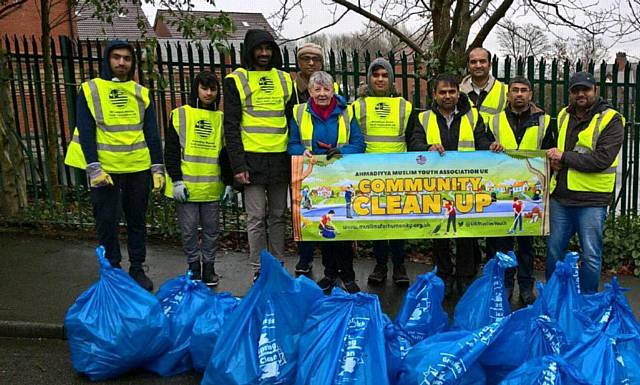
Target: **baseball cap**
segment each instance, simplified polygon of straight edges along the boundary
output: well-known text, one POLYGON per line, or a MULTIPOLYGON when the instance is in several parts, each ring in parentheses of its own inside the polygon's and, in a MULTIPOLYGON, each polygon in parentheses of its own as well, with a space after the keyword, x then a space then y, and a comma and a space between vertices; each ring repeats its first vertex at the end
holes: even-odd
POLYGON ((577 86, 594 87, 596 84, 595 77, 594 79, 593 75, 587 72, 582 71, 576 73, 570 78, 569 85, 570 90, 577 86))

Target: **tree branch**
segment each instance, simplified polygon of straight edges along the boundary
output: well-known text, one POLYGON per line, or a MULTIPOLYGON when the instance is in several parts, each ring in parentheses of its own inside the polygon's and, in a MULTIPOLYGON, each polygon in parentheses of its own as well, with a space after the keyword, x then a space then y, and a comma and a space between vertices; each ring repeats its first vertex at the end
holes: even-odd
POLYGON ((381 25, 396 36, 405 43, 412 49, 417 53, 424 55, 425 53, 423 49, 411 39, 409 38, 395 27, 381 18, 350 2, 346 0, 333 0, 334 3, 341 5, 346 8, 367 18, 381 25))
POLYGON ((485 14, 488 8, 488 6, 491 1, 489 0, 483 0, 478 7, 478 9, 475 13, 474 15, 473 11, 475 10, 475 7, 469 11, 472 13, 471 18, 471 24, 472 24, 476 23, 479 18, 484 14, 485 14))
POLYGON ((317 33, 321 31, 337 24, 349 11, 348 8, 345 12, 336 19, 333 22, 323 26, 311 32, 301 36, 295 38, 283 40, 283 43, 286 43, 299 40, 304 39, 317 33))
POLYGON ((11 13, 20 8, 23 4, 27 2, 27 0, 18 0, 18 1, 11 3, 5 5, 0 8, 0 19, 7 16, 11 13))
POLYGON ((480 30, 473 41, 467 49, 467 53, 472 49, 477 47, 481 47, 484 41, 495 26, 505 15, 507 11, 511 6, 513 4, 513 0, 503 0, 503 1, 485 23, 480 30))
POLYGON ((450 28, 445 38, 439 48, 437 58, 443 63, 450 48, 451 43, 457 32, 460 21, 463 8, 464 1, 458 0, 455 7, 453 17, 450 28))

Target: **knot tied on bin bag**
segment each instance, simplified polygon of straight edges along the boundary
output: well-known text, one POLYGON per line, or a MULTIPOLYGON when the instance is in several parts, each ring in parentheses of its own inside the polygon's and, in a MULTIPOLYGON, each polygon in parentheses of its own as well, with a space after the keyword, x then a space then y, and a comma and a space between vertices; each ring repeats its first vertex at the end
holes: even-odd
POLYGON ((300 341, 301 353, 295 385, 389 385, 385 347, 385 322, 389 322, 382 312, 377 296, 364 293, 348 294, 339 288, 334 288, 331 295, 324 298, 317 302, 312 312, 308 317, 300 341))
POLYGON ((491 324, 502 319, 511 313, 511 309, 504 285, 504 274, 506 269, 518 266, 515 254, 511 251, 506 254, 497 252, 495 257, 489 260, 484 267, 482 276, 474 281, 467 290, 456 306, 454 312, 454 328, 459 328, 467 330, 475 330, 487 325, 491 324))
POLYGON ((202 381, 202 385, 271 384, 292 384, 295 378, 299 356, 298 343, 307 316, 314 308, 316 301, 325 296, 315 282, 303 276, 294 279, 283 267, 280 262, 264 249, 261 253, 260 275, 253 286, 225 322, 218 337, 202 381))
POLYGON ((448 314, 443 310, 442 303, 444 296, 444 282, 436 274, 438 268, 434 268, 431 272, 418 276, 415 282, 407 291, 402 306, 395 319, 395 323, 404 329, 409 336, 412 344, 415 344, 434 334, 444 331, 448 323, 448 314))
POLYGON ((70 349, 73 367, 79 373, 87 376, 94 381, 113 378, 141 366, 164 352, 170 346, 168 322, 156 297, 139 286, 129 275, 118 268, 113 268, 105 257, 105 249, 101 246, 95 250, 100 264, 100 279, 77 298, 66 314, 64 325, 70 349))
POLYGON ((171 345, 165 352, 147 364, 145 368, 162 376, 170 376, 185 372, 193 369, 193 365, 190 352, 193 325, 197 317, 203 310, 207 302, 213 295, 212 291, 201 281, 191 280, 192 272, 188 270, 187 274, 169 280, 162 285, 156 295, 169 322, 169 334, 171 345))

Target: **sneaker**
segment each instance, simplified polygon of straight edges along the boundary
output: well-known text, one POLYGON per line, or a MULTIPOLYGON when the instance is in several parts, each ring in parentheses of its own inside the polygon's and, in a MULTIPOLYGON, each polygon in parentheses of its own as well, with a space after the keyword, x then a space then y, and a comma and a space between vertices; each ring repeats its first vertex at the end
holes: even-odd
POLYGON ((196 261, 188 264, 188 270, 192 272, 192 275, 191 279, 194 280, 201 280, 202 275, 201 274, 201 266, 200 261, 196 261))
POLYGON ((373 271, 368 277, 368 283, 373 284, 380 284, 384 283, 387 277, 388 270, 386 265, 380 264, 376 264, 373 271))
POLYGON ((296 264, 295 269, 295 273, 300 274, 307 274, 311 272, 312 268, 312 264, 302 261, 300 261, 296 264))
POLYGON ((520 299, 523 305, 526 306, 533 304, 535 302, 536 298, 531 289, 525 289, 521 291, 520 295, 520 299))
POLYGON ((344 283, 344 287, 346 291, 350 294, 352 294, 360 292, 361 290, 355 281, 352 281, 344 283))
POLYGON ((316 283, 320 288, 322 290, 326 292, 331 290, 336 284, 336 280, 335 278, 331 278, 324 276, 326 277, 324 277, 316 283))
POLYGON ((131 267, 129 271, 129 275, 144 289, 151 292, 153 289, 153 283, 148 277, 145 273, 142 267, 131 267))
POLYGON ((204 263, 203 266, 203 282, 208 286, 217 286, 219 281, 219 276, 216 274, 214 265, 213 261, 209 263, 204 263))
POLYGON ((410 282, 409 278, 407 274, 406 268, 404 264, 400 264, 398 265, 394 265, 392 278, 394 283, 395 284, 399 286, 405 287, 409 286, 410 282))

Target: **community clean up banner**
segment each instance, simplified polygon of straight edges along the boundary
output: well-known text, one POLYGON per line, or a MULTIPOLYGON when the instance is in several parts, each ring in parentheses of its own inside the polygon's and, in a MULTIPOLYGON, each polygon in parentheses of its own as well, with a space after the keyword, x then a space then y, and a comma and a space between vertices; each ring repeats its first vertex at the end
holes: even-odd
POLYGON ((418 152, 383 154, 364 154, 344 155, 327 160, 324 156, 307 157, 297 156, 292 157, 292 183, 294 235, 296 241, 365 240, 548 235, 548 166, 543 151, 517 151, 501 153, 475 151, 471 152, 447 152, 442 156, 437 152, 418 152))

